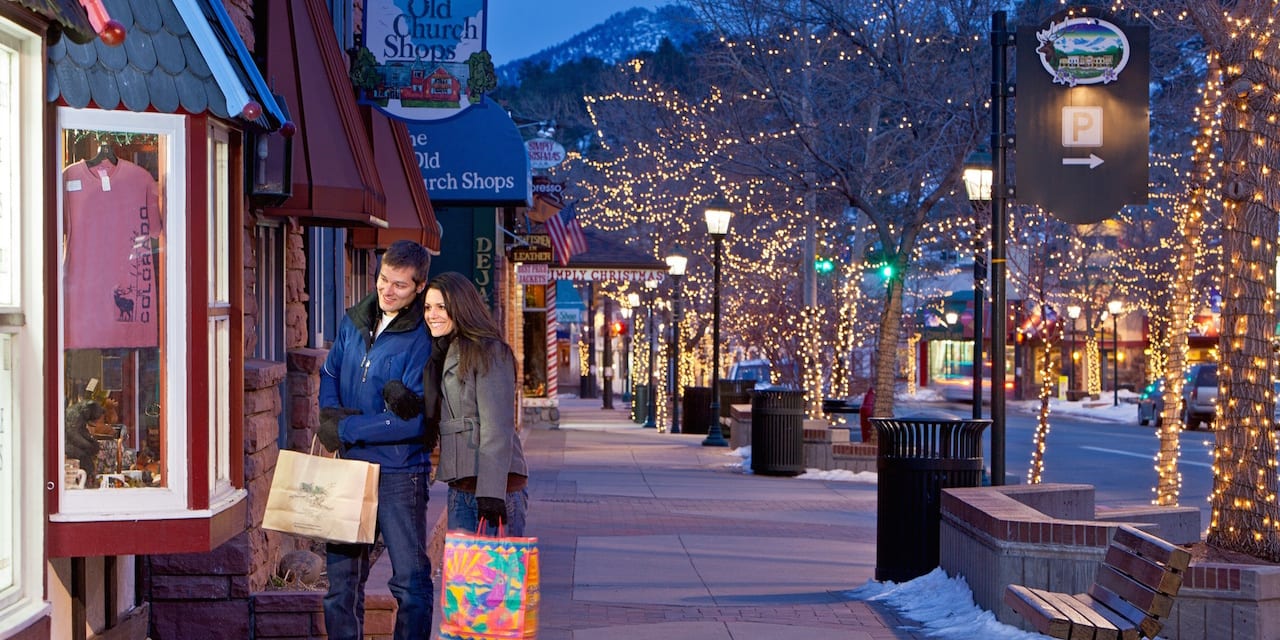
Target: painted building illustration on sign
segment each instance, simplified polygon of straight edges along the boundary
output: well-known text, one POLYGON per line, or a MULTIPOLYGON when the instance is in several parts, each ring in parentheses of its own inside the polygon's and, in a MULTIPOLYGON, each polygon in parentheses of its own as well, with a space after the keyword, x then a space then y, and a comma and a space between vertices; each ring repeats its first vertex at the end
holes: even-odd
POLYGON ((487 0, 365 0, 364 42, 350 72, 361 103, 371 105, 389 116, 410 122, 436 121, 454 116, 481 102, 485 93, 497 86, 492 61, 485 47, 487 0))
POLYGON ((1106 84, 1115 81, 1128 62, 1131 48, 1125 33, 1117 26, 1107 21, 1092 17, 1081 17, 1050 24, 1049 28, 1035 33, 1040 46, 1036 50, 1039 55, 1042 66, 1053 78, 1055 83, 1073 86, 1080 84, 1106 84))

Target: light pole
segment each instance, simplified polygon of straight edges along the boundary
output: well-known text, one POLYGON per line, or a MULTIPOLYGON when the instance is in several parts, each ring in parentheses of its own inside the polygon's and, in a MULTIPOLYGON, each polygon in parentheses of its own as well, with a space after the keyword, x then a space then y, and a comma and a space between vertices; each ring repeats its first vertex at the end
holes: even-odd
POLYGON ((673 280, 673 298, 674 306, 673 310, 672 337, 670 348, 671 355, 669 364, 672 404, 672 417, 670 433, 680 433, 679 415, 681 396, 681 391, 679 375, 680 347, 682 313, 681 302, 681 280, 687 268, 688 257, 679 245, 676 245, 665 259, 671 276, 673 280))
POLYGON ((1107 303, 1107 308, 1113 322, 1113 355, 1113 406, 1119 406, 1118 395, 1118 362, 1119 358, 1118 345, 1118 316, 1123 309, 1123 302, 1119 300, 1112 300, 1107 303))
POLYGON ((724 439, 720 424, 719 354, 720 344, 720 306, 721 258, 723 239, 727 234, 733 213, 726 202, 718 200, 708 204, 704 212, 708 232, 714 240, 713 285, 713 319, 712 400, 710 408, 710 423, 707 436, 702 442, 702 446, 728 446, 728 442, 724 439))
POLYGON ((629 299, 622 306, 621 312, 623 320, 622 328, 623 344, 622 365, 623 385, 621 401, 630 403, 632 399, 631 383, 632 379, 631 370, 631 318, 633 309, 629 299))
POLYGON ((1069 363, 1070 367, 1068 377, 1068 400, 1071 400, 1071 393, 1075 386, 1076 370, 1074 347, 1074 337, 1076 320, 1080 317, 1082 310, 1079 305, 1068 305, 1066 309, 1068 316, 1071 321, 1069 329, 1070 329, 1069 363))
POLYGON ((655 329, 656 325, 654 303, 655 295, 658 284, 657 280, 648 280, 644 283, 648 308, 648 322, 647 327, 648 339, 647 378, 648 390, 646 419, 643 425, 644 428, 656 428, 656 390, 653 382, 654 374, 655 329))
MULTIPOLYGON (((629 292, 627 295, 627 305, 632 311, 632 315, 637 318, 641 303, 641 299, 638 292, 629 292)), ((632 393, 632 420, 639 422, 636 418, 638 417, 637 404, 639 390, 635 378, 635 373, 631 372, 633 392, 632 393)), ((634 351, 639 342, 636 336, 633 336, 629 353, 633 367, 634 364, 634 351)), ((630 333, 634 334, 634 321, 630 333)))
POLYGON ((991 405, 991 484, 998 486, 1006 484, 1006 410, 1005 396, 1007 324, 1006 246, 1008 223, 1007 201, 1010 195, 1010 185, 1006 184, 1008 166, 1007 153, 1012 144, 1012 137, 1008 135, 1008 100, 1012 93, 1008 80, 1008 50, 1012 47, 1015 33, 1007 29, 1007 13, 1002 10, 993 12, 991 19, 992 62, 991 141, 993 154, 992 221, 991 227, 992 247, 991 273, 992 287, 992 343, 991 354, 993 359, 991 405))
POLYGON ((971 154, 966 161, 963 177, 968 197, 973 207, 975 215, 973 289, 973 328, 974 342, 972 362, 972 419, 982 419, 982 404, 984 332, 985 282, 987 275, 987 258, 985 234, 985 215, 991 202, 993 172, 991 155, 983 149, 971 154))
POLYGON ((954 311, 947 311, 944 315, 944 320, 947 325, 947 331, 948 343, 947 347, 948 355, 948 367, 947 376, 954 375, 956 367, 955 364, 956 359, 955 355, 954 336, 956 326, 960 315, 954 311))

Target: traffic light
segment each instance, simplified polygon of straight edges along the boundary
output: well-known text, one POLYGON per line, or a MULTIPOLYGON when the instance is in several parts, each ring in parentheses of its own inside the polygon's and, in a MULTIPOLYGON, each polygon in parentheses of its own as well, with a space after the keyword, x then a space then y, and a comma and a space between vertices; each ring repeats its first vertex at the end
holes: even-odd
POLYGON ((611 336, 616 337, 626 335, 627 331, 627 324, 622 321, 614 321, 611 325, 611 336))
POLYGON ((815 272, 820 275, 826 275, 831 273, 834 269, 834 263, 832 259, 823 257, 815 257, 814 268, 815 272))
POLYGON ((880 271, 882 276, 887 280, 892 279, 895 271, 895 268, 892 262, 886 262, 880 266, 880 271))

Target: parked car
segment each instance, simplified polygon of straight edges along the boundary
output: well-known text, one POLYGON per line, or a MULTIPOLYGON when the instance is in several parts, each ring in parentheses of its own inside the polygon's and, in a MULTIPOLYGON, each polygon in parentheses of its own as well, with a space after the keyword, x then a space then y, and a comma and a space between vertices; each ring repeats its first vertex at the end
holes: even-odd
POLYGON ((1210 423, 1216 418, 1218 387, 1218 368, 1216 363, 1198 363, 1190 368, 1182 393, 1182 411, 1184 423, 1188 430, 1197 430, 1202 423, 1210 423))
POLYGON ((1164 379, 1159 379, 1146 386, 1139 396, 1137 404, 1138 418, 1139 425, 1153 424, 1159 429, 1162 425, 1162 415, 1164 408, 1164 379))
POLYGON ((749 381, 767 384, 771 382, 771 366, 769 360, 759 359, 751 359, 733 363, 729 368, 728 380, 749 381))

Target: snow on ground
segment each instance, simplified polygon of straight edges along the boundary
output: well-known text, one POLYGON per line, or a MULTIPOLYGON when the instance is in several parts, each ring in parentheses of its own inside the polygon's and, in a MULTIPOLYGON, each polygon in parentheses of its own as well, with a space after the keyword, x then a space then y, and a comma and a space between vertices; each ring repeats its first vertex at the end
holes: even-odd
POLYGON ((983 610, 974 604, 971 591, 963 577, 949 578, 941 568, 935 568, 932 572, 903 583, 868 581, 861 587, 844 594, 853 599, 879 602, 906 618, 920 625, 920 630, 930 637, 954 640, 1040 640, 1048 637, 998 622, 993 613, 983 610))

